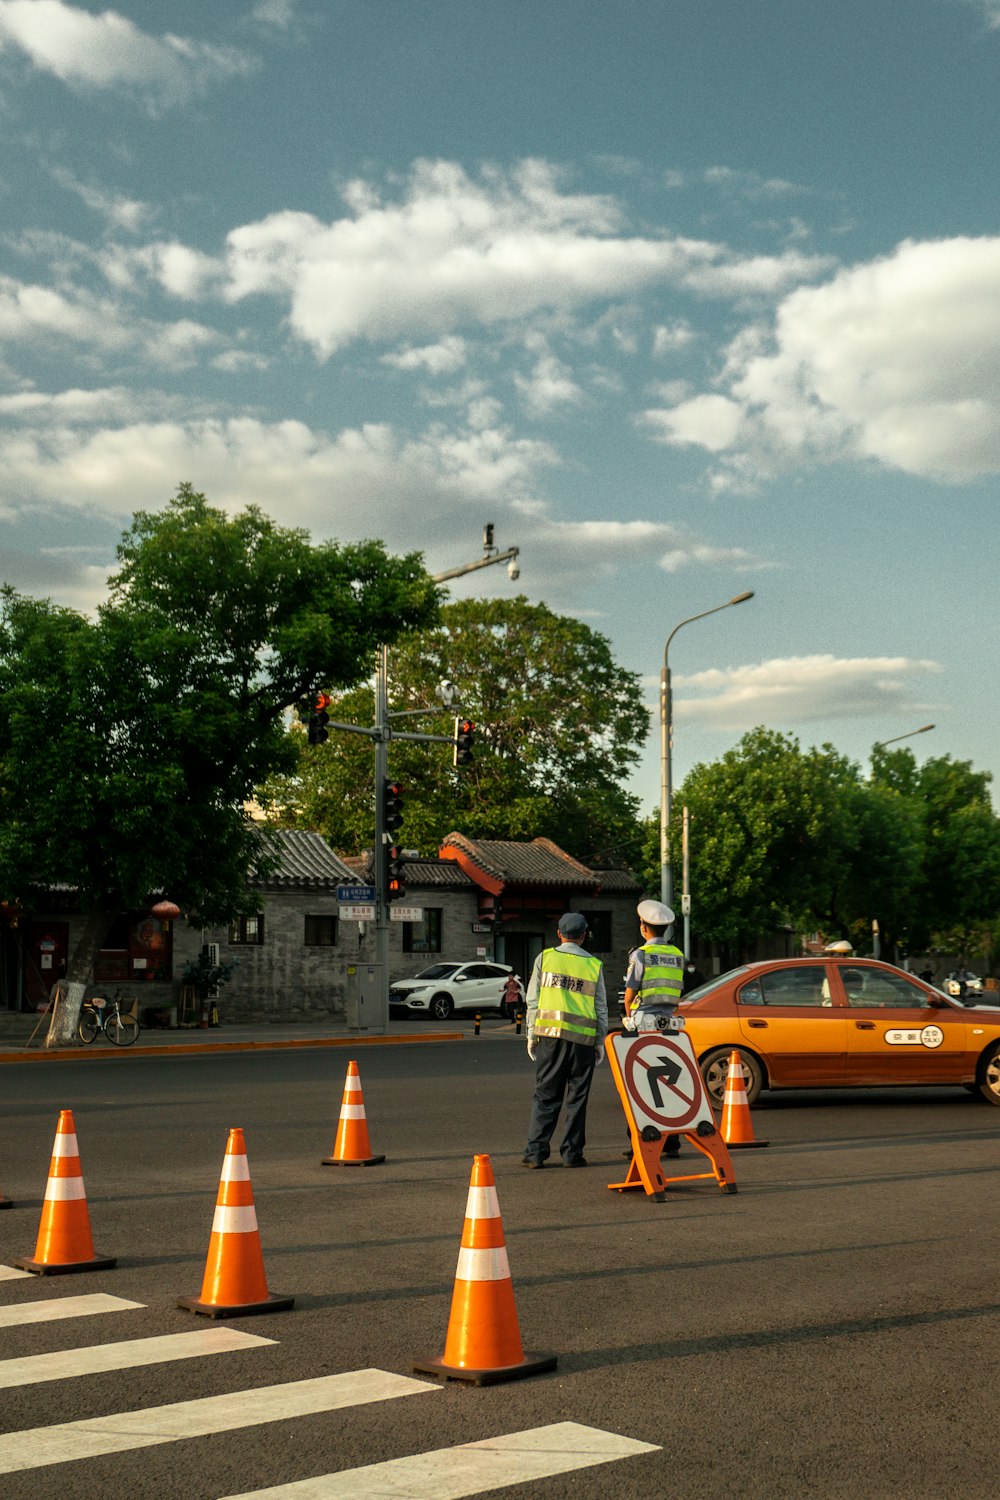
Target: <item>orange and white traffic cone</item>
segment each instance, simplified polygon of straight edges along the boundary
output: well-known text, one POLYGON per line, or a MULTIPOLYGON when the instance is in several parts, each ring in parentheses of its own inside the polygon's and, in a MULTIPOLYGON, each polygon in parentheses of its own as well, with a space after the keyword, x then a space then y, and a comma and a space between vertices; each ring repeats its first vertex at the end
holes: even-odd
POLYGON ((338 1127, 333 1154, 321 1162, 325 1165, 343 1165, 368 1166, 385 1162, 385 1155, 372 1155, 359 1073, 356 1062, 349 1061, 338 1127))
POLYGON ((72 1110, 62 1110, 59 1115, 34 1258, 23 1257, 13 1262, 16 1267, 40 1275, 63 1274, 110 1268, 116 1266, 116 1258, 95 1255, 72 1110))
POLYGON ((230 1131, 222 1170, 208 1254, 200 1297, 178 1298, 177 1307, 211 1317, 239 1316, 284 1310, 293 1307, 294 1298, 271 1295, 268 1290, 242 1129, 233 1127, 230 1131))
POLYGON ((742 1061, 739 1051, 734 1049, 730 1055, 725 1091, 721 1127, 722 1138, 730 1149, 736 1149, 768 1146, 769 1141, 755 1139, 747 1095, 742 1061))
POLYGON ((493 1173, 488 1155, 476 1155, 474 1159, 446 1342, 443 1356, 413 1363, 413 1371, 483 1385, 497 1383, 555 1369, 558 1357, 551 1354, 525 1354, 521 1340, 493 1173))

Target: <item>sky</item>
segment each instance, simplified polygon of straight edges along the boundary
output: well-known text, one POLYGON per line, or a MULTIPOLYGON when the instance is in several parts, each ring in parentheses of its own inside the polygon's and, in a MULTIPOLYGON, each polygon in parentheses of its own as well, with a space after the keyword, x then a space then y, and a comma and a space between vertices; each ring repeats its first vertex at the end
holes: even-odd
MULTIPOLYGON (((754 599, 683 627, 668 649, 674 694, 674 784, 761 724, 867 763, 873 744, 935 724, 909 744, 918 758, 948 754, 1000 777, 1000 526, 1000 0, 450 0, 122 0, 119 4, 0 0, 0 580, 82 610, 96 606, 132 512, 159 510, 185 481, 229 511, 254 502, 282 524, 346 542, 376 535, 395 553, 421 549, 432 573, 476 559, 489 521, 498 547, 520 547, 520 581, 493 567, 452 585, 453 596, 525 594, 606 634, 621 665, 641 675, 655 722, 665 642, 679 624, 751 589, 754 599)), ((632 785, 647 811, 659 802, 659 737, 655 727, 632 785)))

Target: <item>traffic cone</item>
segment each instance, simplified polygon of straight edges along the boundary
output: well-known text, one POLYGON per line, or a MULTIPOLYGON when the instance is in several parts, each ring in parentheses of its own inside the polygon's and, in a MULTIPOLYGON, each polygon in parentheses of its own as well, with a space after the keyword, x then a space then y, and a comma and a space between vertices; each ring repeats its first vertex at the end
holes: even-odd
POLYGON ((747 1095, 742 1060, 739 1051, 734 1049, 730 1055, 725 1091, 721 1128, 722 1137, 729 1149, 736 1149, 769 1146, 769 1141, 755 1139, 747 1095))
POLYGON ((40 1275, 60 1274, 110 1268, 116 1266, 116 1258, 98 1257, 94 1249, 72 1110, 62 1110, 59 1116, 34 1257, 18 1259, 13 1263, 16 1267, 40 1275))
POLYGON ((323 1165, 345 1165, 368 1166, 385 1162, 385 1155, 372 1155, 360 1080, 356 1062, 349 1061, 338 1127, 333 1154, 328 1158, 321 1159, 323 1165))
POLYGON ((489 1155, 476 1155, 474 1159, 444 1355, 413 1363, 413 1371, 484 1385, 516 1379, 556 1368, 557 1356, 523 1353, 494 1179, 489 1155))
POLYGON ((268 1291, 242 1129, 233 1127, 230 1131, 223 1165, 204 1276, 200 1297, 178 1298, 177 1307, 211 1317, 241 1316, 290 1309, 295 1298, 271 1295, 268 1291))

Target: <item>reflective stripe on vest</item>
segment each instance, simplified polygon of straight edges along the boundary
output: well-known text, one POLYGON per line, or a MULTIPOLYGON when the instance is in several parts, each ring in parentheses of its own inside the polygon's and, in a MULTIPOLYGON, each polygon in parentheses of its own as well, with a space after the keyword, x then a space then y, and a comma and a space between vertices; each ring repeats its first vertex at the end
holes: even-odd
POLYGON ((640 988, 635 1003, 636 1007, 660 998, 677 1001, 682 994, 684 957, 679 949, 670 944, 647 943, 639 950, 648 956, 643 971, 640 988))
POLYGON ((590 956, 567 953, 559 949, 547 949, 542 954, 537 1012, 534 1027, 534 1035, 563 1039, 590 1046, 596 1045, 596 991, 602 968, 601 960, 590 956))

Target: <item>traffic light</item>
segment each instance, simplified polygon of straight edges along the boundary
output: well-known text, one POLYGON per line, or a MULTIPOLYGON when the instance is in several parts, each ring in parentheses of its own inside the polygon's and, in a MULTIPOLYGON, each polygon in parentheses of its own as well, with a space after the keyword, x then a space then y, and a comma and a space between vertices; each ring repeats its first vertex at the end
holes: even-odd
POLYGON ((475 726, 471 719, 458 717, 454 722, 454 750, 453 763, 456 767, 466 764, 473 759, 472 748, 475 726))
POLYGON ((323 744, 328 738, 328 730, 329 716, 327 709, 331 701, 330 696, 324 693, 319 693, 316 699, 314 709, 308 721, 308 744, 313 745, 323 744))
POLYGON ((386 883, 386 894, 389 902, 401 900, 405 897, 406 892, 402 882, 403 860, 403 851, 400 846, 392 845, 387 848, 386 883))
POLYGON ((393 833, 401 824, 403 820, 403 804, 402 797, 403 789, 400 783, 390 780, 385 780, 383 787, 383 828, 386 832, 393 833))

